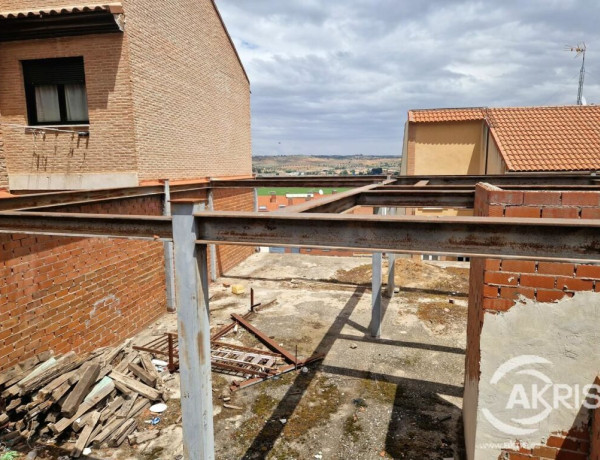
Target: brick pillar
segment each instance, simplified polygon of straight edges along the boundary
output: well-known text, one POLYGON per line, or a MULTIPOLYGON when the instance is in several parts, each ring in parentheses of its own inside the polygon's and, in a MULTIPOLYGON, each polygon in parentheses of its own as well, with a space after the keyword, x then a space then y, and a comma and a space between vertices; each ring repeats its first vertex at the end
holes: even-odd
MULTIPOLYGON (((554 385, 565 385, 576 391, 594 382, 600 365, 600 358, 594 350, 600 346, 600 337, 596 321, 590 319, 600 317, 600 266, 590 264, 477 258, 471 264, 463 415, 468 459, 491 458, 557 458, 586 459, 590 452, 589 412, 582 404, 582 397, 568 408, 561 404, 533 426, 514 421, 537 415, 535 407, 529 410, 522 403, 507 407, 516 385, 531 390, 534 384, 546 384, 538 380, 541 373, 553 384, 548 392, 551 404, 554 385), (501 365, 524 356, 535 356, 539 361, 513 368, 497 377, 501 365), (538 375, 519 373, 521 369, 538 371, 538 375), (514 429, 500 428, 498 420, 514 429), (533 428, 533 433, 522 431, 533 428)), ((522 191, 508 191, 486 184, 477 184, 473 215, 501 217, 560 218, 597 218, 600 212, 600 192, 522 191)))

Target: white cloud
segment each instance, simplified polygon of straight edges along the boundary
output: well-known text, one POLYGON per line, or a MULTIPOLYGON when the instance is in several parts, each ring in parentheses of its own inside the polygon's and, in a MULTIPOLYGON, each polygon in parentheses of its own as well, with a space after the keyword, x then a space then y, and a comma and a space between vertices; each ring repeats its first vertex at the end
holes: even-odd
POLYGON ((571 104, 575 102, 580 62, 563 50, 566 44, 587 43, 585 95, 588 103, 600 103, 600 30, 597 26, 600 4, 595 1, 542 0, 493 2, 430 1, 417 3, 409 0, 326 0, 217 0, 218 6, 251 80, 254 154, 374 154, 401 155, 403 128, 408 108, 476 106, 513 106, 571 104))

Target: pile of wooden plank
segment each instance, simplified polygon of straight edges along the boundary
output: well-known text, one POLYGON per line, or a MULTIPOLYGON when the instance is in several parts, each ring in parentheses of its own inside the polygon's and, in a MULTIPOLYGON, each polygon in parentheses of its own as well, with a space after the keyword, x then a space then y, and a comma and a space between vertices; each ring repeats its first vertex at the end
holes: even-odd
POLYGON ((168 394, 164 388, 161 376, 152 362, 150 354, 133 350, 128 343, 117 347, 101 349, 84 356, 77 356, 73 351, 57 357, 48 352, 36 356, 0 374, 0 443, 16 448, 34 438, 40 438, 46 442, 60 444, 68 440, 74 441, 70 456, 79 457, 86 447, 118 447, 137 429, 139 416, 155 402, 167 400, 168 394))

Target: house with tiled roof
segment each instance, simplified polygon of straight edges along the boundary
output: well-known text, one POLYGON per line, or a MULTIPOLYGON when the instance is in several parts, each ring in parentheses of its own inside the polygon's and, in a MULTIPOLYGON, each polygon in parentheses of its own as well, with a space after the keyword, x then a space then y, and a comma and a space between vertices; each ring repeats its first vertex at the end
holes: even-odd
POLYGON ((403 173, 411 175, 430 174, 498 174, 509 172, 562 171, 592 171, 600 169, 600 106, 549 106, 548 107, 466 108, 410 110, 405 130, 405 139, 403 153, 403 173))

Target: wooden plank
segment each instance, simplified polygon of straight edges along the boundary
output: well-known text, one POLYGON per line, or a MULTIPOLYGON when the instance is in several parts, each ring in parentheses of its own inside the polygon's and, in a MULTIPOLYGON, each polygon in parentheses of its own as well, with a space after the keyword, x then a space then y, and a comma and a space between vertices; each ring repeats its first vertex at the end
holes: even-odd
POLYGON ((57 402, 68 392, 72 385, 71 384, 67 378, 67 381, 66 381, 54 390, 51 394, 50 399, 53 401, 57 402))
POLYGON ((100 422, 104 422, 106 420, 120 408, 123 404, 125 400, 121 395, 107 405, 101 413, 100 418, 100 422))
POLYGON ((136 393, 132 393, 130 397, 124 400, 124 401, 121 407, 114 415, 118 418, 125 418, 131 410, 133 407, 138 396, 138 394, 136 393))
POLYGON ((157 382, 157 377, 153 376, 138 365, 133 363, 129 363, 128 368, 130 371, 144 383, 154 388, 157 382))
POLYGON ((162 430, 147 430, 135 433, 128 436, 128 440, 131 445, 141 444, 148 441, 152 440, 160 436, 162 430))
POLYGON ((74 414, 94 383, 95 383, 100 372, 101 366, 100 364, 90 364, 86 366, 81 377, 61 407, 61 412, 65 417, 70 417, 74 414))
POLYGON ((83 451, 87 445, 90 437, 95 427, 99 420, 100 412, 96 411, 92 412, 87 424, 86 424, 77 440, 75 445, 70 455, 74 458, 80 457, 83 451))
POLYGON ((25 383, 19 382, 17 385, 19 386, 21 395, 27 394, 27 393, 46 384, 57 376, 63 373, 68 372, 80 366, 86 359, 78 359, 75 354, 68 353, 61 358, 60 358, 56 364, 25 383))
POLYGON ((73 417, 60 419, 56 424, 49 424, 50 429, 56 434, 62 433, 66 429, 78 418, 85 414, 111 393, 115 387, 113 381, 108 377, 106 377, 96 385, 84 400, 73 417))
POLYGON ((45 386, 38 391, 38 397, 46 398, 52 394, 54 390, 60 386, 65 382, 70 379, 71 376, 77 372, 75 371, 71 371, 61 375, 53 380, 45 386))
POLYGON ((151 356, 147 353, 140 353, 140 357, 141 363, 143 367, 151 376, 155 377, 158 382, 160 379, 160 375, 157 370, 155 366, 151 361, 151 356))
POLYGON ((106 441, 109 447, 117 447, 119 439, 124 436, 126 437, 127 433, 131 426, 136 424, 136 420, 132 418, 127 420, 116 430, 111 435, 106 441))
POLYGON ((131 350, 133 351, 129 351, 118 365, 114 367, 114 370, 120 373, 122 373, 126 371, 129 364, 130 363, 134 362, 135 359, 138 358, 138 353, 139 352, 131 350))
POLYGON ((16 365, 5 371, 0 374, 0 386, 10 386, 26 376, 28 372, 41 362, 46 361, 51 357, 47 356, 45 359, 41 359, 41 354, 30 358, 16 365))
POLYGON ((160 394, 157 390, 118 372, 113 370, 109 376, 116 381, 121 383, 128 387, 131 390, 139 394, 152 401, 160 400, 160 394))

